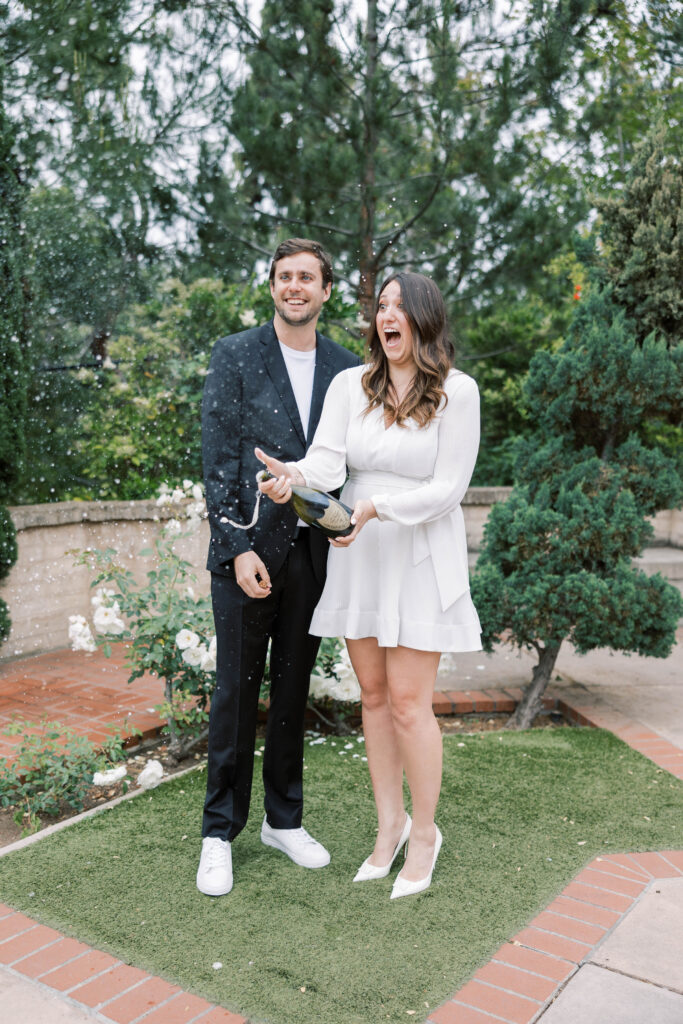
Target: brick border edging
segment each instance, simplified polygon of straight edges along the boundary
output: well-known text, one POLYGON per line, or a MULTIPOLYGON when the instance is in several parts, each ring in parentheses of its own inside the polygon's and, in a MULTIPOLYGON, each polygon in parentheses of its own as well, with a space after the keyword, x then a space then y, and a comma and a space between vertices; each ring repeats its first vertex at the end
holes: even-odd
POLYGON ((60 993, 73 1005, 94 1010, 102 1021, 124 1024, 166 1024, 170 1013, 175 1024, 248 1024, 247 1019, 185 991, 181 988, 41 924, 5 905, 0 903, 0 964, 17 976, 43 987, 52 994, 60 993))
POLYGON ((653 882, 661 878, 683 877, 683 850, 675 851, 601 855, 586 865, 561 893, 523 929, 502 945, 489 962, 475 972, 472 978, 447 1001, 430 1013, 426 1024, 530 1024, 541 1015, 602 941, 622 920, 653 882))
MULTIPOLYGON (((683 876, 683 850, 673 851, 601 855, 593 859, 540 914, 508 941, 450 999, 428 1015, 427 1024, 530 1024, 541 1015, 605 937, 616 927, 655 880, 683 876)), ((170 1011, 176 1024, 249 1024, 247 1019, 44 925, 0 903, 0 964, 12 973, 66 997, 70 1003, 94 1010, 102 1021, 123 1024, 165 1024, 170 1011)))

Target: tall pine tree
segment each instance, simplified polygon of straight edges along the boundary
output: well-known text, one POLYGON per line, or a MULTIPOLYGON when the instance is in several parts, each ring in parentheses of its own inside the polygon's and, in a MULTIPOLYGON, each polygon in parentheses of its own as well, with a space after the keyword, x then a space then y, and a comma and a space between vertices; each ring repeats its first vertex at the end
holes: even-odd
POLYGON ((468 295, 471 302, 502 285, 529 289, 535 274, 587 208, 584 197, 545 146, 554 131, 560 146, 569 117, 562 93, 582 79, 584 68, 574 60, 590 27, 607 15, 612 4, 581 0, 529 5, 517 19, 502 20, 489 0, 399 0, 393 3, 369 0, 364 18, 346 1, 264 0, 259 26, 246 17, 236 20, 249 74, 234 96, 232 114, 222 137, 203 147, 196 197, 204 213, 199 233, 204 257, 220 269, 252 265, 256 251, 267 252, 278 234, 313 234, 327 244, 354 285, 367 315, 378 279, 386 268, 410 265, 431 271, 449 295, 468 295), (540 133, 533 123, 542 109, 546 128, 540 133))

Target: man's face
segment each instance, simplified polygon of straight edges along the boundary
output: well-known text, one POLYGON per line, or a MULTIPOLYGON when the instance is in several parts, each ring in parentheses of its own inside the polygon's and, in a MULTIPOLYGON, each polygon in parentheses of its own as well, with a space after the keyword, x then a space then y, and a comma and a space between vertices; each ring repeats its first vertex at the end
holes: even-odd
POLYGON ((329 297, 331 290, 331 284, 323 286, 320 263, 314 253, 303 252, 281 258, 275 266, 274 280, 269 283, 276 311, 282 320, 290 326, 303 326, 317 320, 324 303, 329 297))

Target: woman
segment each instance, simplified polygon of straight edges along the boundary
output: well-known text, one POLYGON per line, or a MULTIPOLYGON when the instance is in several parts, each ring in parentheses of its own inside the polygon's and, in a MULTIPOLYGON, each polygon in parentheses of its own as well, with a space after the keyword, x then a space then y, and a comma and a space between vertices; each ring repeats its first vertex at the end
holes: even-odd
POLYGON ((476 383, 450 366, 453 348, 448 338, 444 302, 436 285, 423 275, 401 272, 391 276, 381 285, 368 344, 368 363, 342 372, 331 383, 314 441, 303 461, 286 465, 255 450, 276 478, 260 486, 276 503, 289 500, 291 482, 331 491, 345 482, 341 500, 353 507, 354 530, 349 536, 332 540, 326 587, 312 619, 311 634, 344 637, 362 692, 362 719, 379 827, 374 850, 358 870, 355 881, 385 877, 399 852, 408 841, 406 861, 392 889, 391 899, 428 889, 443 837, 434 822, 442 775, 442 737, 432 710, 432 698, 441 651, 481 650, 479 619, 470 598, 464 521, 460 505, 474 468, 479 440, 479 403, 476 383), (412 821, 403 808, 403 772, 412 798, 412 821))

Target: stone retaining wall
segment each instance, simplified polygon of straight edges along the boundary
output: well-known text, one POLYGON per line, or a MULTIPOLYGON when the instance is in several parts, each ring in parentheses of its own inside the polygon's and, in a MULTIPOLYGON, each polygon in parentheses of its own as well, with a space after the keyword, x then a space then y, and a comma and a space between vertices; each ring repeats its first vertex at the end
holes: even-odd
MULTIPOLYGON (((85 567, 74 565, 74 551, 86 548, 115 548, 137 577, 142 579, 153 561, 150 557, 140 558, 139 551, 150 546, 170 512, 158 508, 153 500, 140 501, 66 502, 10 508, 18 536, 19 558, 7 580, 0 587, 0 596, 8 603, 12 620, 12 634, 0 651, 0 660, 68 646, 68 617, 72 614, 88 614, 90 609, 90 574, 85 567)), ((470 488, 463 502, 469 551, 475 553, 479 548, 484 526, 492 504, 507 497, 511 488, 470 488)), ((196 533, 177 542, 177 549, 195 568, 198 592, 208 593, 209 575, 204 568, 209 534, 207 522, 203 522, 196 533)), ((655 517, 655 544, 683 548, 683 512, 666 510, 655 517)))

